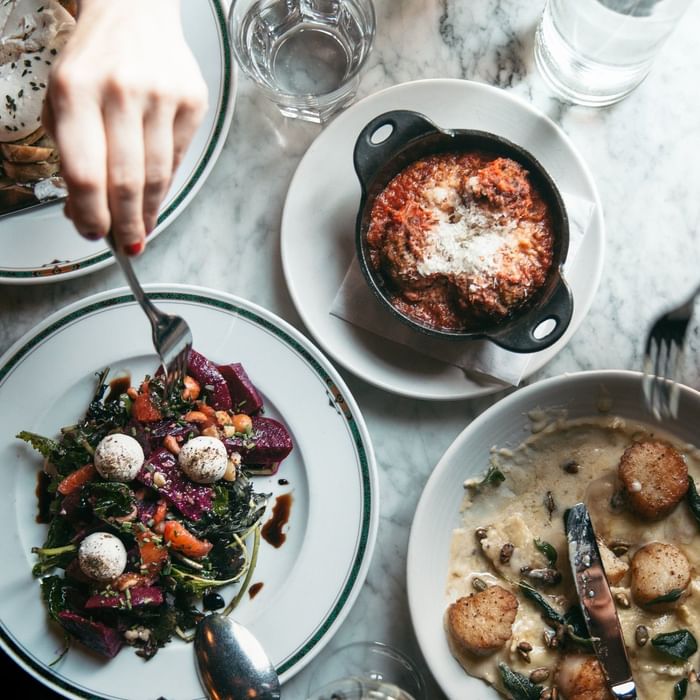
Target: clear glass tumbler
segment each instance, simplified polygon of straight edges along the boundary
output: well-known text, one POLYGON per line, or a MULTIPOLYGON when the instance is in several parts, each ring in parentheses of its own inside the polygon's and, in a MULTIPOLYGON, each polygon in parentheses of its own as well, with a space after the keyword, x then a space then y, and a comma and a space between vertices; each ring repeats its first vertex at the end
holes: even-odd
POLYGON ((570 102, 590 106, 605 106, 621 100, 640 84, 650 70, 655 56, 692 0, 548 0, 536 34, 535 47, 536 64, 545 80, 556 93, 570 102))
POLYGON ((231 7, 229 23, 233 51, 240 66, 278 107, 285 116, 321 123, 353 101, 359 81, 359 73, 371 49, 375 31, 375 15, 372 0, 234 0, 231 7))
POLYGON ((379 642, 356 642, 342 647, 317 661, 316 668, 309 684, 308 700, 425 700, 425 690, 422 677, 411 660, 397 649, 379 642))

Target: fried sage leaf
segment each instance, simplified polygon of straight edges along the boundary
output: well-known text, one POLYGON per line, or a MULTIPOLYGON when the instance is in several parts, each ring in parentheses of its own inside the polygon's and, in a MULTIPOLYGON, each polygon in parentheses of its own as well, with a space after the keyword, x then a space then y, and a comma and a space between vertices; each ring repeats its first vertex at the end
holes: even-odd
POLYGON ((523 595, 541 609, 544 615, 545 619, 557 624, 566 624, 565 617, 551 606, 546 600, 543 595, 522 580, 518 585, 523 595))
POLYGON ((550 567, 554 567, 556 564, 558 556, 557 550, 549 542, 536 538, 534 542, 535 547, 545 556, 548 561, 550 567))
POLYGON ((688 489, 686 495, 689 507, 698 524, 700 524, 700 498, 694 478, 690 475, 688 475, 688 489))
POLYGON ((499 670, 504 686, 511 695, 514 700, 539 700, 543 689, 542 686, 536 685, 525 676, 511 669, 504 663, 499 663, 499 670))
POLYGON ((562 628, 566 637, 573 643, 587 649, 592 648, 592 643, 586 627, 580 607, 576 605, 572 606, 565 614, 560 613, 549 604, 543 595, 527 583, 521 581, 518 585, 524 596, 540 608, 546 621, 554 628, 562 628))
POLYGON ((505 476, 502 471, 495 466, 491 465, 483 479, 479 482, 471 481, 467 483, 467 487, 475 493, 479 493, 487 486, 498 487, 501 483, 505 481, 505 476))
POLYGON ((647 605, 659 604, 673 602, 677 601, 683 593, 683 589, 674 589, 669 592, 663 595, 657 597, 648 602, 647 605))
POLYGON ((681 629, 676 631, 659 634, 652 638, 651 643, 656 649, 667 656, 679 661, 685 661, 697 651, 698 647, 697 642, 693 634, 688 629, 681 629))
POLYGON ((683 678, 674 685, 674 700, 683 700, 686 696, 689 682, 687 678, 683 678))

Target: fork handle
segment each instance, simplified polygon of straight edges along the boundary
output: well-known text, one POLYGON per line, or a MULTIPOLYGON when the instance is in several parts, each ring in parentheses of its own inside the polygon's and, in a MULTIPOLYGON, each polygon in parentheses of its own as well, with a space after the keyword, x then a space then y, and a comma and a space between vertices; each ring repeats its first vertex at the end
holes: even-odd
POLYGON ((133 267, 129 258, 126 254, 122 252, 114 239, 112 232, 110 231, 106 238, 114 256, 121 268, 126 278, 130 288, 136 300, 143 309, 147 316, 154 330, 159 326, 161 314, 152 303, 145 293, 135 274, 133 267))

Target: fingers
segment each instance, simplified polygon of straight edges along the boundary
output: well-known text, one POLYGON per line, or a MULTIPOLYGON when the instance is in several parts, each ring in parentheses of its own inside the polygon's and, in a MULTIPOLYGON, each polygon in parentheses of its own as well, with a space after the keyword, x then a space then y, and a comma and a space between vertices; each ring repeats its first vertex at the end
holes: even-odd
POLYGON ((130 255, 139 254, 144 248, 146 231, 144 224, 143 211, 145 171, 144 139, 142 110, 132 101, 121 99, 110 99, 105 102, 103 113, 104 127, 107 143, 107 197, 111 214, 112 233, 117 244, 130 255))
POLYGON ((174 154, 173 165, 173 171, 176 170, 183 158, 191 140, 194 135, 206 112, 207 106, 206 88, 203 95, 191 97, 181 103, 177 111, 173 127, 174 154))
POLYGON ((77 230, 84 236, 93 240, 106 235, 110 227, 110 215, 106 190, 107 150, 101 110, 99 105, 89 100, 79 100, 55 87, 54 94, 48 97, 46 111, 48 128, 53 135, 62 157, 62 174, 69 189, 70 199, 67 210, 77 230), (52 104, 55 99, 60 101, 61 119, 54 122, 52 104))
POLYGON ((174 147, 173 124, 176 110, 169 104, 164 104, 157 102, 145 114, 143 124, 145 162, 144 173, 143 210, 143 218, 146 234, 148 234, 155 228, 159 209, 169 187, 174 167, 174 147))

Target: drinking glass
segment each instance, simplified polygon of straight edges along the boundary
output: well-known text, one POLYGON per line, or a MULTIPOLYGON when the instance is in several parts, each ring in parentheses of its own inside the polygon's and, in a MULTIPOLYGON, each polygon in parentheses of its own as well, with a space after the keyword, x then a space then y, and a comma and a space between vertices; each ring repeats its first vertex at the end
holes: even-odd
POLYGON ((535 46, 536 63, 544 79, 557 94, 570 102, 590 106, 605 106, 619 101, 637 87, 650 71, 654 58, 692 0, 548 0, 536 33, 535 46))
POLYGON ((284 116, 316 122, 324 121, 353 101, 359 81, 359 73, 371 49, 375 31, 375 15, 372 0, 234 0, 229 15, 229 23, 233 52, 241 68, 278 107, 284 116))
POLYGON ((379 642, 356 642, 340 648, 316 664, 316 670, 309 683, 308 700, 425 700, 425 691, 422 677, 411 660, 397 649, 379 642))

